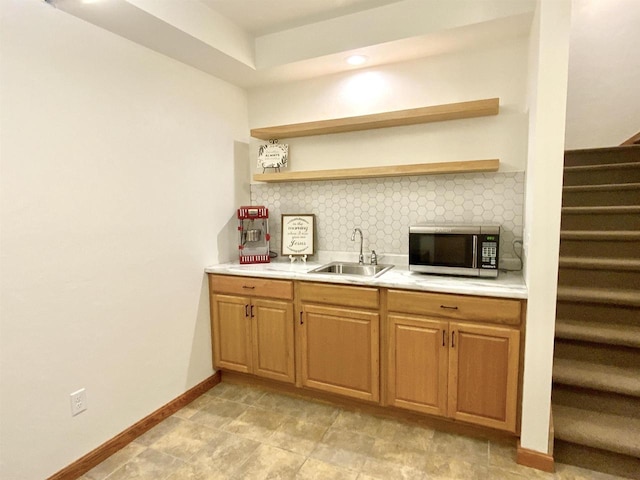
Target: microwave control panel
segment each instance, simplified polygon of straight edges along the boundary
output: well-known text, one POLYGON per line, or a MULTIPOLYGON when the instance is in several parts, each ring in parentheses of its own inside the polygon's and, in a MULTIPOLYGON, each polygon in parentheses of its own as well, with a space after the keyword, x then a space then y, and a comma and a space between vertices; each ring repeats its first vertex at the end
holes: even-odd
POLYGON ((479 235, 478 237, 480 248, 480 257, 479 268, 486 269, 498 269, 498 263, 499 237, 498 235, 479 235))

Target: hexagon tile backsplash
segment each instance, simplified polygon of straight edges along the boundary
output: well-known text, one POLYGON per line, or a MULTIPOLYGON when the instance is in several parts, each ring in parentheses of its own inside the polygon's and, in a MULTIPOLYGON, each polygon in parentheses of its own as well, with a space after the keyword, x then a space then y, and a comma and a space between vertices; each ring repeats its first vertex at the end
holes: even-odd
POLYGON ((364 236, 364 248, 367 253, 374 248, 378 254, 408 254, 408 228, 411 224, 448 222, 465 223, 496 223, 502 225, 501 250, 503 256, 513 256, 512 240, 523 237, 524 172, 499 172, 446 175, 379 178, 374 179, 287 183, 251 184, 251 200, 253 205, 266 205, 269 209, 271 239, 271 250, 280 253, 281 213, 294 214, 311 213, 316 215, 316 250, 337 251, 354 251, 354 245, 351 241, 352 230, 356 227, 362 228, 364 236))

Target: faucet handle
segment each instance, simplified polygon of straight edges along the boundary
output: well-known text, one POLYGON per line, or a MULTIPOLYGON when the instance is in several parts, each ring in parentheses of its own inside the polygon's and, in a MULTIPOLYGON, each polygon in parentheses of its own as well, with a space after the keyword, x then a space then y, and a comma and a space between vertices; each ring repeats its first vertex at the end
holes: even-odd
POLYGON ((372 249, 371 254, 371 262, 370 260, 371 265, 377 265, 377 255, 374 249, 373 251, 372 249))

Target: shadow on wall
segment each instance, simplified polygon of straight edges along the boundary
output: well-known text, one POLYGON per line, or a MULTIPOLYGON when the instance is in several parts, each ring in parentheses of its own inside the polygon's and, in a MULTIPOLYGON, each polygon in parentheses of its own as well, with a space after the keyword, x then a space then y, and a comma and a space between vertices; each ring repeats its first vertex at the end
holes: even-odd
POLYGON ((237 248, 238 244, 237 222, 236 211, 239 206, 250 204, 250 173, 249 144, 237 141, 234 144, 234 160, 233 165, 234 193, 233 204, 231 210, 231 216, 218 233, 217 237, 218 255, 218 263, 224 263, 237 259, 238 252, 237 248))

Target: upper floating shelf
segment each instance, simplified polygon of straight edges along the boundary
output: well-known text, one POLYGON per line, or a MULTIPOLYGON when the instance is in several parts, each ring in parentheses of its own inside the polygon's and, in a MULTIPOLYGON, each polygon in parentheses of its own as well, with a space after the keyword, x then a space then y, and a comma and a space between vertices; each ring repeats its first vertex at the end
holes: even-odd
POLYGON ((477 160, 405 165, 327 170, 254 174, 252 180, 264 182, 284 182, 317 181, 373 178, 386 177, 427 175, 457 173, 492 172, 498 171, 500 162, 497 158, 487 160, 477 160))
POLYGON ((424 107, 412 109, 327 120, 252 129, 250 136, 265 140, 330 134, 357 131, 380 128, 411 125, 425 123, 477 117, 495 115, 499 114, 499 98, 486 99, 424 107))

